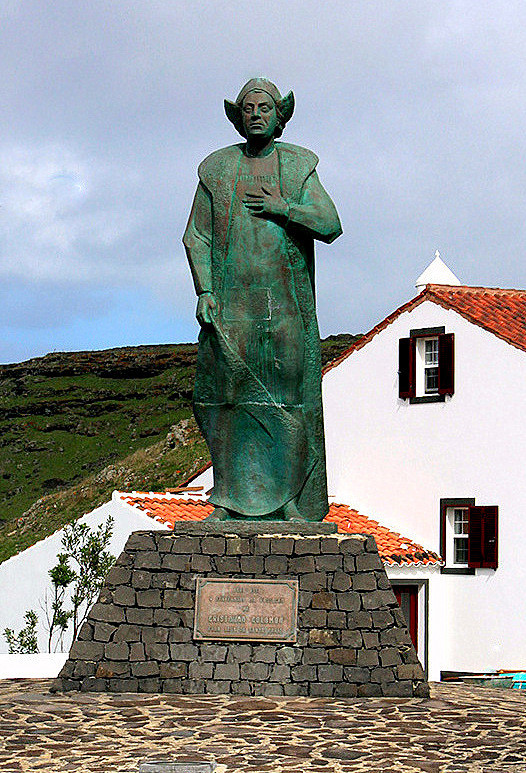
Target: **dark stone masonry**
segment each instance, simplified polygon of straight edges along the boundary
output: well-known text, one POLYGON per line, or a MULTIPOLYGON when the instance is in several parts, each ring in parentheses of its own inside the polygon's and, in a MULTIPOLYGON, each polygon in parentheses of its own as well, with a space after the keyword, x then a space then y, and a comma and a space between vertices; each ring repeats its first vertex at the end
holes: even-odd
POLYGON ((109 575, 97 603, 93 606, 53 687, 56 692, 70 690, 120 692, 358 697, 362 696, 428 697, 429 689, 372 536, 328 533, 330 524, 223 523, 218 524, 180 523, 172 534, 158 531, 133 533, 109 575), (295 644, 226 641, 206 642, 193 640, 195 589, 196 576, 253 579, 299 579, 298 635, 295 644))

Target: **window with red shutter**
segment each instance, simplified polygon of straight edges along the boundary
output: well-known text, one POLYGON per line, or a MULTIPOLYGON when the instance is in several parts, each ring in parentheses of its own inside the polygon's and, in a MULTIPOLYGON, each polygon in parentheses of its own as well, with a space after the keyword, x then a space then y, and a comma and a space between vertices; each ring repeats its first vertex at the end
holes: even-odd
POLYGON ((497 568, 498 564, 498 506, 470 506, 469 511, 468 567, 473 568, 497 568))
POLYGON ((474 574, 477 568, 498 568, 498 506, 476 506, 473 498, 441 498, 440 503, 440 548, 445 564, 441 569, 441 573, 466 574, 474 574))
POLYGON ((399 367, 398 371, 399 377, 399 398, 406 399, 415 396, 415 338, 403 338, 399 340, 399 367))
POLYGON ((408 338, 399 339, 399 397, 403 399, 409 399, 411 403, 445 402, 447 395, 451 396, 454 392, 454 334, 450 333, 446 334, 444 327, 431 327, 411 330, 408 338))
POLYGON ((483 512, 484 508, 474 506, 469 508, 468 535, 469 533, 468 550, 468 566, 471 568, 477 568, 482 566, 483 554, 482 550, 483 530, 482 522, 483 520, 483 512))
POLYGON ((438 335, 439 361, 438 384, 438 393, 441 395, 452 395, 454 392, 454 334, 444 334, 438 335))

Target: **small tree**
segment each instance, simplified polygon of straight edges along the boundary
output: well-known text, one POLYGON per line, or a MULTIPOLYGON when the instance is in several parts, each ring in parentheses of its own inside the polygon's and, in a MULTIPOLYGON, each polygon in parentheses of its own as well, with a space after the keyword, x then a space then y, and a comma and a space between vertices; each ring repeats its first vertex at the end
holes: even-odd
POLYGON ((67 629, 72 613, 64 608, 64 603, 66 590, 76 577, 74 570, 69 565, 69 556, 65 553, 61 553, 57 555, 58 562, 49 572, 52 584, 53 597, 50 611, 48 606, 47 591, 44 602, 44 610, 46 615, 48 632, 48 652, 52 652, 53 641, 53 637, 58 629, 59 635, 56 647, 62 644, 64 634, 67 629))
MULTIPOLYGON (((71 620, 73 624, 73 641, 77 636, 79 630, 102 587, 105 577, 115 560, 114 556, 107 550, 112 534, 114 521, 110 515, 105 523, 92 530, 88 525, 77 522, 65 526, 62 538, 63 551, 57 555, 57 563, 48 573, 51 579, 52 597, 50 602, 47 591, 41 605, 45 615, 48 634, 48 653, 63 646, 63 639, 71 620)), ((36 629, 38 617, 32 609, 25 613, 26 626, 17 636, 12 629, 6 628, 3 633, 8 643, 10 653, 23 652, 38 652, 36 629)))
POLYGON ((24 616, 26 625, 16 636, 13 630, 9 628, 5 628, 3 634, 7 641, 10 654, 33 654, 38 653, 38 648, 36 628, 38 618, 35 610, 27 610, 24 616))
POLYGON ((79 630, 102 587, 107 574, 116 558, 106 549, 111 539, 114 520, 110 515, 105 524, 100 524, 95 530, 91 530, 87 525, 76 522, 65 527, 62 542, 67 556, 77 563, 77 569, 73 573, 73 586, 70 599, 72 607, 69 613, 73 622, 73 640, 75 640, 79 630))

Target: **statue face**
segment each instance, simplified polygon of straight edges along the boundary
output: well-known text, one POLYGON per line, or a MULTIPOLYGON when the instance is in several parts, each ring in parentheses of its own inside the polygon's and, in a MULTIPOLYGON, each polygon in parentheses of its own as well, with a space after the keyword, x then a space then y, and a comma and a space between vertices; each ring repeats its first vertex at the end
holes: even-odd
POLYGON ((267 93, 255 91, 247 94, 243 100, 242 109, 242 119, 247 138, 254 137, 269 139, 274 136, 275 131, 278 126, 278 118, 275 104, 273 100, 267 93))

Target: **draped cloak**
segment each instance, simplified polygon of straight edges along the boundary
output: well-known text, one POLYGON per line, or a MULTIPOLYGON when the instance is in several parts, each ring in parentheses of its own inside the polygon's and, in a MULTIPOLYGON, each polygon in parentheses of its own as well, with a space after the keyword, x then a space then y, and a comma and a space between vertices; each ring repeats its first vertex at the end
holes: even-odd
POLYGON ((209 501, 243 516, 257 518, 278 514, 284 504, 294 499, 305 520, 322 520, 328 511, 321 391, 321 356, 314 293, 314 237, 330 243, 342 232, 336 209, 320 183, 315 170, 318 159, 310 150, 285 143, 275 143, 275 150, 265 158, 248 158, 243 144, 226 147, 208 156, 199 167, 199 183, 186 231, 183 238, 197 292, 213 291, 218 307, 212 324, 201 327, 193 402, 195 417, 208 445, 213 465, 215 483, 209 501), (262 187, 277 188, 291 207, 290 221, 253 216, 241 203, 247 192, 256 192, 262 187))

